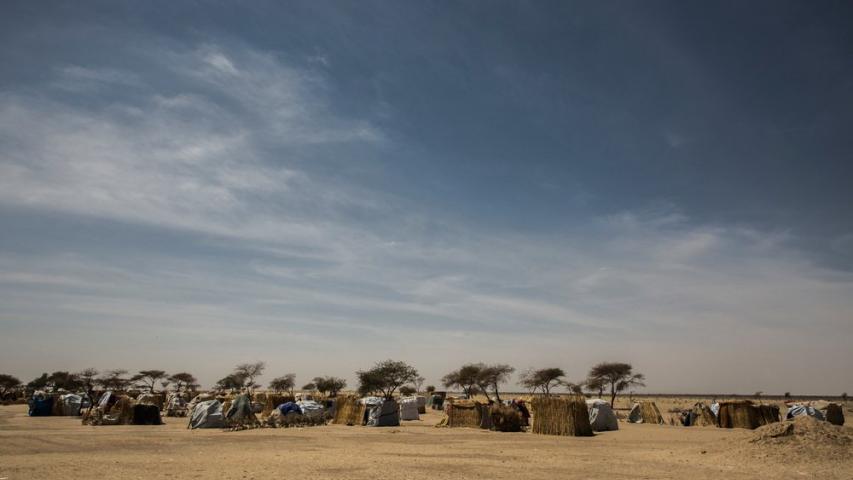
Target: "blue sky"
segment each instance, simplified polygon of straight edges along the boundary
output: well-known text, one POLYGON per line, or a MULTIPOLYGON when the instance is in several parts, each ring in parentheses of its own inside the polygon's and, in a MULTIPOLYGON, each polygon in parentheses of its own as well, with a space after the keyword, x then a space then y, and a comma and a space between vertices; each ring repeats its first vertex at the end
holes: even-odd
POLYGON ((304 380, 323 374, 353 378, 353 371, 385 358, 406 359, 432 382, 465 361, 507 362, 518 368, 560 366, 576 381, 598 360, 629 361, 646 374, 652 391, 840 393, 853 387, 853 227, 850 155, 853 145, 853 7, 844 2, 490 2, 259 2, 243 5, 214 2, 4 3, 0 11, 0 366, 27 380, 46 370, 99 368, 189 370, 209 385, 240 361, 266 360, 269 378, 293 371, 304 380))

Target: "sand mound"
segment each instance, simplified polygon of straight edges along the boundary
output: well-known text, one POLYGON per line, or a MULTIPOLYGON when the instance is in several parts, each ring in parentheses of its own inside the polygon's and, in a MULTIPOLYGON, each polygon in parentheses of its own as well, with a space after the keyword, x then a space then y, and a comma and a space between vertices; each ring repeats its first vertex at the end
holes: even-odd
POLYGON ((827 422, 817 420, 811 417, 801 416, 791 421, 787 421, 766 425, 755 430, 749 442, 761 445, 785 445, 816 448, 825 447, 848 447, 853 446, 853 428, 833 425, 827 422))

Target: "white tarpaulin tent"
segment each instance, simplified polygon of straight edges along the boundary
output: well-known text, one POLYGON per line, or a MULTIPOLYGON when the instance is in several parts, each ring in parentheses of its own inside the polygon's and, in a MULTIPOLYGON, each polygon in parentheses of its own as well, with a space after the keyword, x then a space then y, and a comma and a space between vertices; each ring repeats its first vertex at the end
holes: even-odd
POLYGON ((609 403, 600 399, 590 399, 586 401, 589 413, 589 418, 592 430, 597 432, 604 431, 614 431, 619 429, 617 418, 609 403))

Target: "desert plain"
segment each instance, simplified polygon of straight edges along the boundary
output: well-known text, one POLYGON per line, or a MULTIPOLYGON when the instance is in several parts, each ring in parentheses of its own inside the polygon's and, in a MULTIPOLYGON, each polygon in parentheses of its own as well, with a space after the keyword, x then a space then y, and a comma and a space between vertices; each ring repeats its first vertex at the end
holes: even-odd
MULTIPOLYGON (((816 434, 771 438, 751 430, 619 423, 619 431, 597 433, 594 437, 563 437, 518 433, 505 433, 464 428, 436 428, 444 413, 430 410, 420 420, 404 422, 398 427, 379 428, 333 425, 305 428, 264 428, 239 431, 187 430, 185 418, 164 418, 165 426, 83 426, 76 417, 27 417, 25 405, 0 406, 0 480, 68 478, 173 479, 219 478, 228 479, 315 478, 344 479, 451 479, 636 478, 659 479, 804 479, 853 479, 853 428, 816 424, 816 434)), ((662 412, 696 399, 655 398, 662 412)), ((844 414, 849 420, 852 406, 846 405, 844 414)), ((626 408, 626 400, 620 400, 616 409, 626 408)))

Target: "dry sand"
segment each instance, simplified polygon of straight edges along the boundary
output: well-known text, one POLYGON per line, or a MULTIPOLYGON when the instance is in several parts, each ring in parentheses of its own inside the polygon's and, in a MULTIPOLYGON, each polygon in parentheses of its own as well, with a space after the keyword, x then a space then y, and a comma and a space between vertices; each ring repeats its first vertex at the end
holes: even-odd
MULTIPOLYGON (((330 426, 299 429, 261 429, 233 432, 214 430, 187 430, 183 419, 166 418, 167 426, 82 426, 78 417, 27 417, 25 405, 0 407, 0 479, 105 478, 139 479, 182 478, 265 479, 275 478, 392 479, 463 479, 470 478, 499 479, 587 478, 708 479, 798 478, 853 479, 853 445, 843 443, 812 453, 802 435, 793 449, 784 443, 768 445, 753 441, 760 432, 697 427, 691 428, 620 423, 620 431, 601 433, 592 438, 553 437, 521 433, 501 433, 467 429, 434 428, 442 414, 430 413, 396 428, 330 426)), ((853 430, 849 426, 834 433, 845 436, 853 430)))

